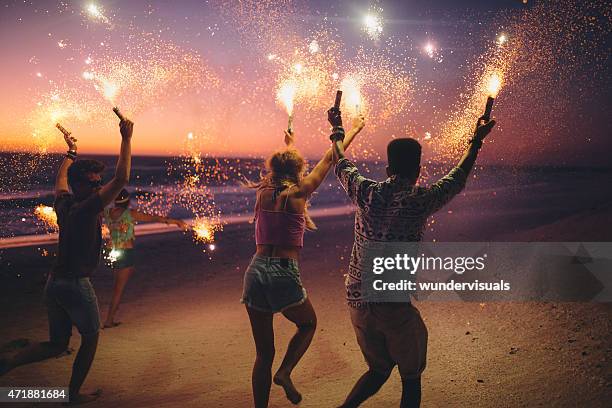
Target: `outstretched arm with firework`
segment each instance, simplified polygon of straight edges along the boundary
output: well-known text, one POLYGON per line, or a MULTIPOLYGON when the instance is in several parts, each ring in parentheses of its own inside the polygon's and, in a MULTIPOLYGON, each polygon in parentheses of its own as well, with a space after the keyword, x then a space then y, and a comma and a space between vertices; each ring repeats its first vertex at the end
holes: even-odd
POLYGON ((131 140, 133 129, 133 122, 123 116, 119 125, 122 139, 119 158, 117 164, 116 170, 113 179, 102 187, 99 193, 101 197, 104 206, 108 205, 113 201, 129 180, 131 165, 131 140))
POLYGON ((71 134, 58 124, 57 126, 64 135, 64 139, 69 149, 62 162, 59 169, 56 177, 55 188, 55 192, 56 196, 65 193, 69 192, 68 181, 68 177, 67 175, 69 166, 76 160, 77 144, 76 146, 77 139, 71 136, 71 134))
POLYGON ((489 120, 484 117, 479 117, 474 134, 470 140, 468 148, 461 159, 457 167, 463 170, 468 175, 472 169, 477 157, 479 151, 482 146, 482 143, 485 138, 491 131, 495 124, 495 120, 489 120))
MULTIPOLYGON (((332 166, 334 156, 331 148, 325 152, 323 157, 312 170, 304 179, 301 190, 306 197, 316 190, 325 178, 332 166)), ((348 148, 353 141, 355 137, 365 126, 365 120, 363 115, 358 115, 353 121, 351 130, 346 135, 344 139, 340 144, 342 145, 342 151, 348 148)))

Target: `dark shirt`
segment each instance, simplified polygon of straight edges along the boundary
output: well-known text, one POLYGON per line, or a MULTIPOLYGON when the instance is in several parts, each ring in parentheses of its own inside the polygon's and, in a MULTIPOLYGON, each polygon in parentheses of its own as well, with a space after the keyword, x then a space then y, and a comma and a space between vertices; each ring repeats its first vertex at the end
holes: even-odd
POLYGON ((59 194, 56 198, 54 205, 59 227, 59 236, 57 260, 51 272, 54 277, 78 278, 89 277, 99 264, 102 243, 100 214, 103 210, 103 204, 100 195, 96 193, 81 201, 76 201, 72 194, 67 192, 59 194))

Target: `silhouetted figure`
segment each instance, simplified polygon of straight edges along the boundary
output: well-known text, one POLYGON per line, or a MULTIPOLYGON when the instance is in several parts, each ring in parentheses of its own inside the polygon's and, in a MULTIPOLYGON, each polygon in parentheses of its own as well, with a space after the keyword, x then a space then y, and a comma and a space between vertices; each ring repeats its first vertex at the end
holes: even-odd
POLYGON ((124 118, 120 123, 120 131, 122 138, 120 154, 115 175, 109 183, 102 185, 101 175, 105 165, 95 160, 76 160, 77 154, 76 139, 68 134, 64 136, 69 149, 59 169, 56 179, 54 208, 58 218, 59 234, 57 260, 49 276, 45 289, 45 302, 48 310, 49 330, 49 341, 31 345, 10 359, 0 362, 0 373, 5 373, 18 366, 47 359, 61 354, 67 350, 72 332, 72 325, 76 326, 81 336, 81 344, 75 359, 69 386, 69 399, 72 404, 84 403, 96 399, 100 391, 90 394, 80 394, 81 387, 89 371, 97 349, 100 325, 99 310, 95 292, 90 281, 90 277, 99 264, 102 244, 100 216, 105 206, 112 202, 129 180, 131 161, 131 140, 134 123, 124 118))
POLYGON ((136 222, 156 222, 175 225, 184 230, 189 228, 187 224, 181 220, 149 214, 130 208, 130 193, 124 188, 114 201, 114 208, 108 208, 104 210, 104 221, 109 230, 111 250, 110 255, 110 265, 113 271, 114 284, 113 289, 113 294, 106 319, 103 328, 111 328, 120 325, 114 319, 119 307, 122 295, 129 279, 134 271, 135 263, 135 238, 134 227, 136 222))
MULTIPOLYGON (((274 383, 283 387, 287 397, 293 404, 298 404, 303 398, 292 383, 291 373, 310 345, 316 329, 316 314, 301 283, 298 259, 303 243, 304 230, 316 228, 306 211, 308 199, 324 180, 332 165, 332 153, 330 149, 308 175, 304 175, 306 162, 293 145, 295 133, 285 131, 286 149, 274 153, 266 162, 266 173, 258 183, 247 183, 249 187, 257 189, 255 211, 256 233, 256 252, 245 273, 242 300, 248 312, 257 353, 252 375, 252 386, 255 408, 268 407, 272 377, 271 370, 275 353, 273 325, 273 314, 280 312, 297 326, 297 331, 291 340, 284 358, 274 377, 274 383)), ((364 126, 363 118, 356 120, 351 134, 345 143, 346 148, 352 139, 364 126)))
POLYGON ((356 383, 342 407, 356 407, 379 390, 388 378, 394 366, 398 365, 403 387, 400 407, 406 408, 419 407, 421 398, 421 385, 420 378, 426 364, 427 330, 418 310, 409 302, 369 303, 363 299, 362 272, 373 268, 365 260, 365 247, 368 242, 416 242, 421 241, 428 217, 447 203, 462 190, 475 161, 483 140, 495 124, 492 120, 485 123, 479 118, 476 130, 467 150, 457 166, 450 173, 428 188, 416 186, 420 172, 421 146, 416 140, 408 138, 396 139, 390 142, 387 149, 388 159, 387 180, 379 182, 362 177, 356 165, 344 157, 342 121, 340 111, 332 108, 327 115, 334 129, 332 136, 336 176, 356 207, 354 241, 346 284, 347 303, 358 343, 369 368, 356 383))

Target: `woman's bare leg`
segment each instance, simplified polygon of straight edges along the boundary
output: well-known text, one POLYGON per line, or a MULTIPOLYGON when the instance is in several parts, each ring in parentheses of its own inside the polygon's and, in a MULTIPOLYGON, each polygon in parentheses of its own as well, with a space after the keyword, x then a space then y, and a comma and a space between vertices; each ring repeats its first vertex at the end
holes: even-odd
POLYGON ((297 330, 290 342, 284 358, 274 377, 274 383, 283 387, 287 397, 293 404, 297 404, 301 401, 302 397, 295 387, 290 377, 293 370, 310 345, 315 333, 317 320, 315 312, 309 299, 307 299, 304 303, 300 305, 292 307, 284 311, 283 315, 297 326, 297 330))
POLYGON ((106 320, 104 324, 104 328, 108 328, 116 326, 114 319, 115 315, 118 310, 122 295, 124 291, 126 285, 134 270, 134 267, 129 267, 116 270, 113 270, 114 274, 114 286, 113 295, 106 320))
POLYGON ((273 318, 273 314, 259 311, 246 307, 249 317, 256 348, 256 358, 252 373, 252 388, 255 408, 266 408, 268 405, 272 376, 271 371, 275 352, 274 343, 273 318))

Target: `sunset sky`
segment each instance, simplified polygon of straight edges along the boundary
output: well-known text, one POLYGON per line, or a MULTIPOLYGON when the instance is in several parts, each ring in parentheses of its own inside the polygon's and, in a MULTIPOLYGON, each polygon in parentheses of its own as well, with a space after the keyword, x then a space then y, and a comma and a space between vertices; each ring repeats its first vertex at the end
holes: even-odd
MULTIPOLYGON (((325 109, 333 104, 334 92, 346 77, 359 78, 367 126, 354 153, 365 158, 379 158, 391 137, 415 136, 432 157, 455 157, 466 136, 467 123, 473 123, 485 94, 478 84, 493 67, 504 76, 493 113, 499 123, 484 154, 486 163, 608 165, 611 142, 609 70, 608 66, 610 12, 603 2, 577 2, 468 1, 308 1, 153 1, 8 1, 0 8, 0 48, 3 58, 0 78, 3 100, 0 112, 1 150, 64 151, 61 135, 53 126, 57 119, 75 134, 84 153, 116 153, 119 143, 117 120, 110 108, 115 104, 135 121, 134 154, 176 155, 190 133, 200 139, 204 153, 227 156, 263 156, 281 145, 288 114, 276 100, 278 88, 288 80, 300 83, 294 109, 298 146, 309 156, 317 156, 328 146, 325 109), (366 32, 366 15, 374 16, 382 31, 366 32), (507 44, 499 45, 499 35, 507 35, 507 44)), ((345 121, 350 123, 352 106, 344 106, 345 121)))

